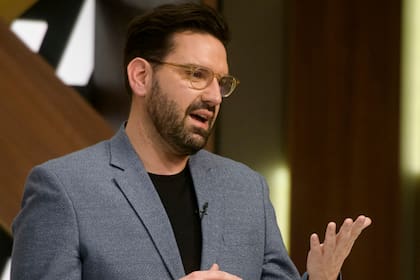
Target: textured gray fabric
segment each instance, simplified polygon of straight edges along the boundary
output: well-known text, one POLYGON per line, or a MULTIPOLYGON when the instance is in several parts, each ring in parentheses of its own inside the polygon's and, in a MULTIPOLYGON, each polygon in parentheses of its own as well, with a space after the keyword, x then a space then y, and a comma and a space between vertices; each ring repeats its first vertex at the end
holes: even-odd
MULTIPOLYGON (((67 156, 47 162, 34 168, 27 179, 21 211, 13 223, 14 242, 11 280, 34 279, 146 279, 155 280, 178 279, 184 275, 182 263, 168 218, 149 177, 128 139, 123 127, 113 138, 67 156)), ((190 158, 189 163, 199 206, 208 203, 207 213, 202 220, 203 243, 201 269, 207 269, 214 263, 218 263, 221 269, 248 280, 263 279, 300 279, 299 274, 287 255, 276 222, 273 208, 269 200, 266 182, 261 176, 244 165, 202 150, 190 158)))

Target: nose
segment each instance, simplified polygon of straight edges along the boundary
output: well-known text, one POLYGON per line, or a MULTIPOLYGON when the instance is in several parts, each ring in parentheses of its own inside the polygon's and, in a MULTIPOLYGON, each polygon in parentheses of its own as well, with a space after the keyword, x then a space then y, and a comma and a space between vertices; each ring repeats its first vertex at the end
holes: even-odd
POLYGON ((214 106, 218 105, 222 102, 222 98, 220 90, 220 87, 217 79, 214 76, 214 78, 208 87, 205 88, 203 93, 202 96, 202 100, 207 103, 214 106))

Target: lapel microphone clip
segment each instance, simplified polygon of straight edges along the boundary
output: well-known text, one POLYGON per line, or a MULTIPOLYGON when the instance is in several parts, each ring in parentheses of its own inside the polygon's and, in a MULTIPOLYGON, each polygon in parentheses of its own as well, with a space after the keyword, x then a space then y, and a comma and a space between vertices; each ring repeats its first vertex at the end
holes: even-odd
POLYGON ((199 215, 201 220, 206 214, 207 216, 208 202, 205 202, 202 207, 202 210, 199 210, 199 215))

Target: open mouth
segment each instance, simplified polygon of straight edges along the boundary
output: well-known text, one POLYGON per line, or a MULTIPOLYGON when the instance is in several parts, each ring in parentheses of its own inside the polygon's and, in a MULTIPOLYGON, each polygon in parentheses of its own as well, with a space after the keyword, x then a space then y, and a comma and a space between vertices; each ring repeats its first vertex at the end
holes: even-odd
POLYGON ((193 118, 193 119, 203 123, 207 123, 208 119, 208 117, 203 115, 197 114, 190 114, 191 118, 193 118))

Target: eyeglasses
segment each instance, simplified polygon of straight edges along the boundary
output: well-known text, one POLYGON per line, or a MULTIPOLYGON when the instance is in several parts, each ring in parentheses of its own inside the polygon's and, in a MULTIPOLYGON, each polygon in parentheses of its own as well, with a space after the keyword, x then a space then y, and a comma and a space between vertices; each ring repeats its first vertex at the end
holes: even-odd
POLYGON ((168 62, 161 61, 152 59, 149 59, 149 62, 176 67, 177 68, 183 69, 188 76, 188 79, 192 88, 194 89, 201 90, 209 86, 216 76, 220 89, 220 93, 222 97, 227 97, 232 94, 232 93, 240 82, 234 77, 230 75, 222 75, 215 73, 209 68, 202 66, 191 64, 180 64, 168 62))

